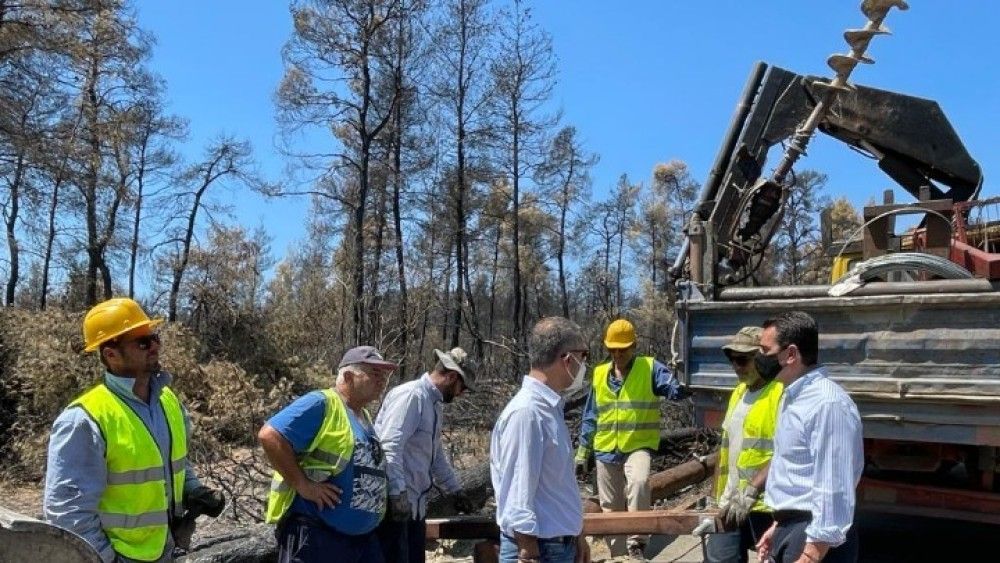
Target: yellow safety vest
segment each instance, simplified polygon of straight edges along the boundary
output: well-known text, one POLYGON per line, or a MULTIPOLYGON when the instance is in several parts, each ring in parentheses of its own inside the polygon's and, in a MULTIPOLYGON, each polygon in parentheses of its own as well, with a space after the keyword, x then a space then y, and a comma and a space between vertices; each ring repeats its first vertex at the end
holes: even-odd
POLYGON ((611 361, 595 366, 593 381, 597 419, 597 425, 593 448, 599 452, 618 452, 628 453, 645 448, 654 450, 659 446, 660 416, 659 401, 652 390, 652 374, 654 358, 646 356, 636 356, 619 392, 615 394, 609 386, 608 376, 614 366, 611 361))
POLYGON ((179 400, 169 387, 163 387, 159 398, 169 429, 171 440, 169 464, 165 464, 153 436, 143 422, 124 401, 108 389, 103 383, 79 396, 70 406, 80 405, 98 425, 106 442, 107 483, 97 506, 102 527, 116 552, 126 557, 142 561, 152 561, 160 558, 166 546, 171 507, 179 518, 183 512, 182 502, 186 468, 187 438, 183 415, 179 400), (166 491, 166 470, 172 474, 173 492, 173 507, 168 506, 166 491))
MULTIPOLYGON (((742 448, 737 459, 738 490, 744 488, 761 467, 771 459, 773 454, 773 440, 776 431, 779 401, 783 390, 783 384, 773 379, 762 387, 759 395, 749 409, 743 424, 743 437, 742 448)), ((726 488, 729 472, 729 437, 727 431, 723 430, 719 459, 719 476, 716 485, 717 496, 721 496, 726 488)), ((733 391, 727 409, 727 418, 748 391, 746 384, 740 383, 733 391)), ((752 507, 752 511, 768 512, 770 510, 760 498, 752 507)))
MULTIPOLYGON (((328 477, 337 475, 345 469, 352 458, 354 447, 354 433, 343 401, 333 389, 323 389, 326 400, 326 411, 322 425, 305 453, 299 460, 299 464, 309 479, 318 482, 326 481, 328 477)), ((265 518, 267 523, 274 523, 279 521, 291 505, 295 496, 295 491, 284 480, 280 473, 275 470, 271 484, 265 518)))

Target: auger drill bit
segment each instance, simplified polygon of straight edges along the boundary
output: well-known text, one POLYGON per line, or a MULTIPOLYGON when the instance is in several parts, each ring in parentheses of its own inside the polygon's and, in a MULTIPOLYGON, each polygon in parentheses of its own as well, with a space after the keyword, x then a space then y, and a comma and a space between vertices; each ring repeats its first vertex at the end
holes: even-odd
POLYGON ((838 93, 850 89, 848 78, 859 63, 872 64, 874 60, 865 55, 872 37, 891 33, 882 21, 893 7, 906 11, 909 5, 903 0, 864 0, 861 4, 861 11, 869 20, 862 29, 849 29, 844 34, 844 38, 850 48, 850 53, 830 55, 827 62, 836 75, 829 83, 815 83, 821 96, 811 113, 796 130, 790 139, 782 158, 769 178, 758 180, 743 199, 744 219, 736 223, 729 239, 731 245, 730 264, 737 267, 747 264, 754 249, 762 249, 768 244, 783 213, 784 205, 788 197, 788 188, 785 181, 795 162, 805 153, 807 145, 824 118, 838 93), (759 233, 763 236, 756 243, 751 239, 759 233), (770 225, 766 232, 760 232, 770 220, 770 225))

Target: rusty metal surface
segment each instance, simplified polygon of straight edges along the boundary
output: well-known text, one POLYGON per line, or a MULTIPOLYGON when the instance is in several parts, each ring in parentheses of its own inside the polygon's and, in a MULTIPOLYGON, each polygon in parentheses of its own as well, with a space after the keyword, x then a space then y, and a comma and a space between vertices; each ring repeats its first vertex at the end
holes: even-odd
POLYGON ((857 496, 860 509, 882 512, 970 520, 993 524, 1000 524, 1000 494, 978 491, 972 491, 886 481, 867 478, 863 478, 858 487, 857 496))
POLYGON ((696 391, 694 398, 699 410, 723 408, 723 402, 737 381, 720 348, 743 325, 759 325, 772 313, 796 309, 808 311, 820 326, 820 360, 833 378, 852 394, 864 419, 866 437, 1000 446, 1000 291, 987 293, 888 295, 863 297, 770 299, 753 301, 693 302, 679 304, 682 376, 696 391))

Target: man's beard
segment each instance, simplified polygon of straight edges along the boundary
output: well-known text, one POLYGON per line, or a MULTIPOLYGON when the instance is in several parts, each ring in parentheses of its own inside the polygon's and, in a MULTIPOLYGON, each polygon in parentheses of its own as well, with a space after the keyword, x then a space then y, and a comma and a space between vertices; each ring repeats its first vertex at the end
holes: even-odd
POLYGON ((760 375, 752 365, 746 370, 746 371, 743 375, 737 374, 738 380, 742 383, 749 385, 753 385, 755 383, 762 380, 760 375))
POLYGON ((447 404, 452 403, 455 399, 458 393, 454 390, 455 386, 454 384, 449 387, 442 392, 443 402, 447 404))

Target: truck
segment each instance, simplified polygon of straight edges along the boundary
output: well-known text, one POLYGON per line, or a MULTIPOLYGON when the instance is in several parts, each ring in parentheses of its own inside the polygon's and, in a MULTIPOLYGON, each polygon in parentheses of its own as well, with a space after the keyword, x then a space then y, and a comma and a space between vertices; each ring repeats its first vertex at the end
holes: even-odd
POLYGON ((865 53, 870 39, 885 32, 881 22, 892 8, 906 8, 902 1, 863 1, 862 10, 869 20, 863 28, 845 32, 851 54, 830 57, 833 79, 804 75, 759 62, 750 76, 720 150, 686 229, 686 241, 669 274, 676 315, 673 343, 678 374, 691 390, 698 424, 720 427, 729 393, 737 381, 720 347, 743 326, 756 325, 777 312, 802 309, 814 317, 820 328, 820 362, 856 402, 863 422, 866 468, 858 489, 858 509, 1000 524, 999 464, 1000 446, 1000 248, 990 235, 1000 229, 984 210, 1000 207, 1000 200, 978 200, 984 175, 935 101, 848 82, 855 64, 871 61, 865 53), (866 155, 914 200, 866 207, 857 239, 844 241, 834 259, 843 271, 846 257, 854 253, 855 264, 838 284, 754 287, 748 283, 763 257, 787 202, 790 172, 814 133, 827 134, 866 155), (904 234, 895 233, 895 218, 903 214, 917 214, 922 222, 904 234), (781 161, 770 175, 763 174, 769 150, 785 145, 781 161))

